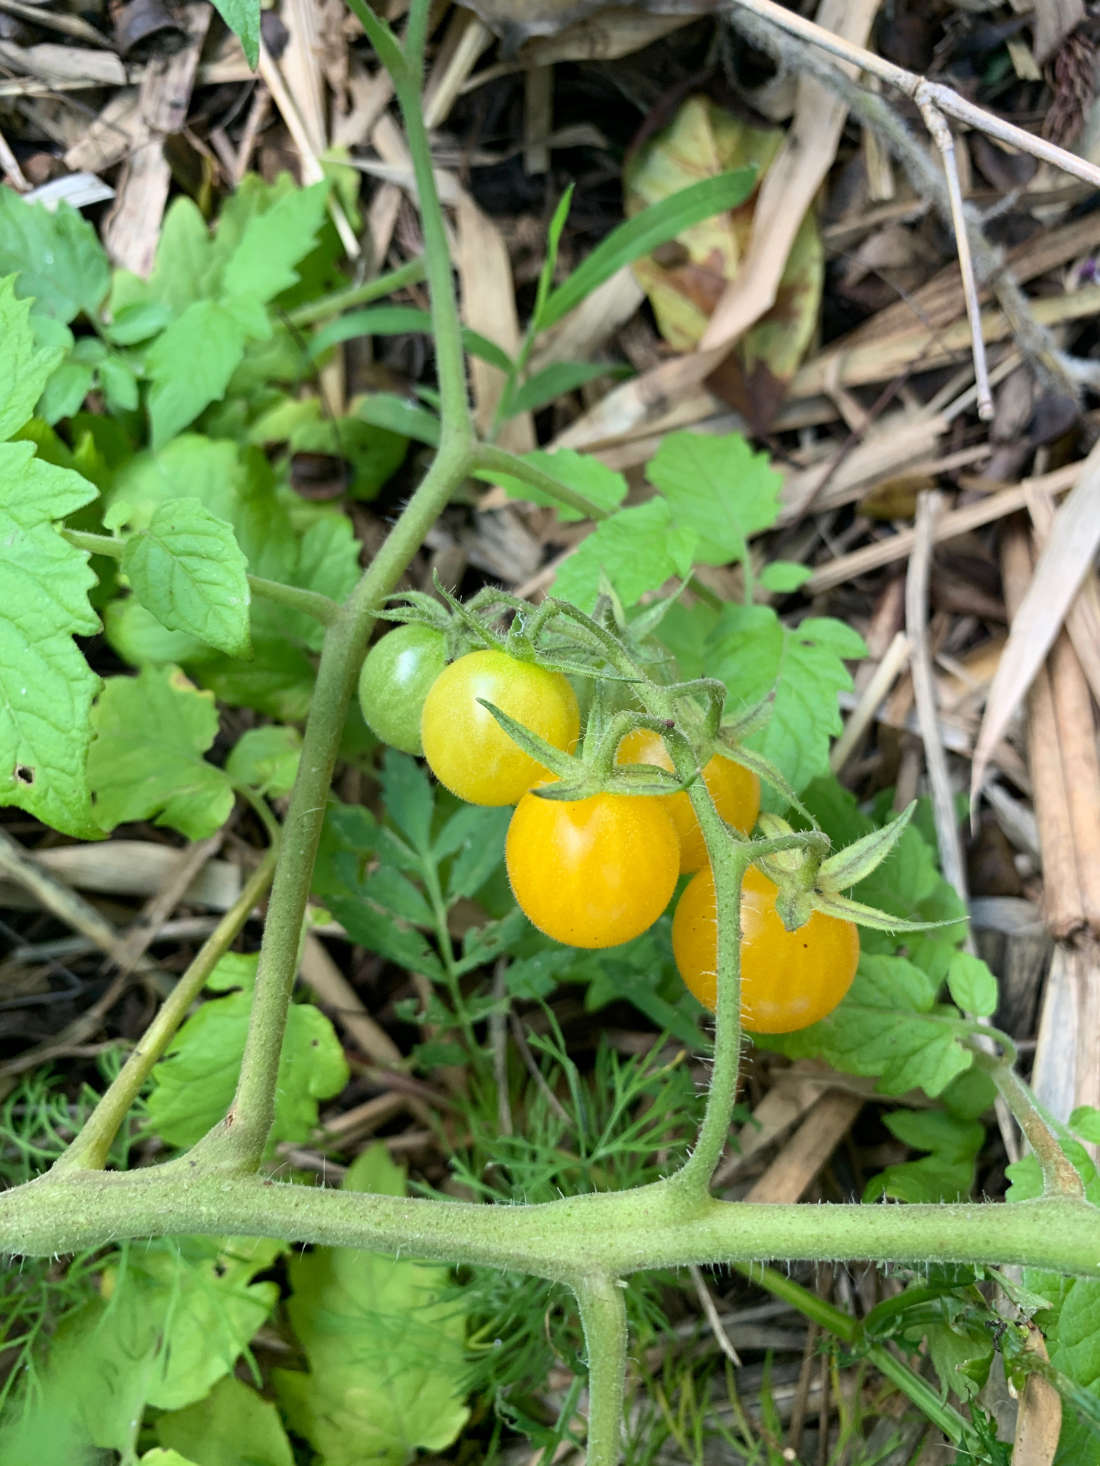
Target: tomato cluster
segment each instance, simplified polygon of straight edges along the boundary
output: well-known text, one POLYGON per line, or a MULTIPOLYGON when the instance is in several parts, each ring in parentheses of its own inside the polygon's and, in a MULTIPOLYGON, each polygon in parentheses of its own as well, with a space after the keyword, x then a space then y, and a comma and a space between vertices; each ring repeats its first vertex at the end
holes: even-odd
MULTIPOLYGON (((379 738, 409 753, 422 753, 437 779, 461 799, 477 805, 516 805, 506 836, 506 865, 516 902, 539 931, 564 944, 593 949, 616 946, 645 932, 666 909, 681 874, 692 875, 678 902, 673 921, 673 948, 678 970, 695 998, 713 1011, 716 1004, 717 913, 714 881, 699 825, 687 793, 625 794, 609 791, 567 800, 535 792, 554 776, 511 737, 484 704, 491 704, 554 749, 568 754, 580 735, 580 712, 572 686, 563 674, 491 647, 471 651, 445 666, 445 637, 429 627, 409 624, 382 637, 365 660, 359 686, 364 715, 379 738)), ((797 932, 786 931, 775 908, 776 886, 752 866, 742 888, 741 1005, 743 1026, 757 1033, 779 1033, 807 1026, 834 1009, 849 988, 858 958, 858 937, 851 923, 815 912, 797 932)), ((747 835, 759 813, 759 783, 754 773, 717 753, 701 769, 701 778, 724 822, 747 835)), ((615 755, 618 764, 651 765, 671 771, 673 762, 660 734, 640 727, 624 736, 615 755)))

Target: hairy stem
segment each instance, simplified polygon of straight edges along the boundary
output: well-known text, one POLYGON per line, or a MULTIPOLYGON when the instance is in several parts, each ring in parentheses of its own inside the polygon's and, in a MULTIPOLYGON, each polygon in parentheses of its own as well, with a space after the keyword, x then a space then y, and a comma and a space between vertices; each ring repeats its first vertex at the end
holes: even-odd
POLYGON ((276 850, 270 849, 235 901, 219 922, 163 1004, 146 1031, 98 1103, 79 1134, 52 1167, 52 1175, 76 1169, 101 1168, 106 1165, 110 1147, 128 1111, 157 1060, 161 1057, 190 1007, 197 998, 215 966, 237 937, 247 918, 270 884, 276 861, 276 850))
MULTIPOLYGON (((388 29, 361 4, 354 7, 392 74, 404 118, 417 186, 426 249, 425 268, 430 290, 443 424, 440 447, 430 469, 354 591, 327 628, 296 779, 285 820, 282 851, 275 873, 248 1033, 234 1103, 224 1120, 195 1147, 192 1155, 231 1170, 255 1170, 261 1165, 271 1130, 280 1055, 297 967, 302 925, 340 737, 378 605, 395 586, 469 467, 473 439, 459 317, 443 220, 433 174, 427 132, 420 112, 418 82, 388 29)), ((427 8, 426 0, 414 0, 410 28, 427 8)))
POLYGON ((295 1242, 356 1247, 454 1263, 477 1263, 535 1275, 571 1285, 583 1275, 617 1276, 669 1266, 789 1259, 929 1263, 1015 1264, 1100 1278, 1100 1210, 1086 1202, 1058 1198, 999 1204, 819 1205, 756 1204, 686 1196, 674 1179, 620 1193, 585 1194, 542 1205, 494 1206, 443 1200, 379 1196, 285 1183, 213 1169, 194 1152, 162 1165, 130 1172, 78 1171, 50 1174, 0 1194, 0 1251, 45 1257, 134 1238, 195 1234, 272 1236, 295 1242))
POLYGON ((579 1305, 587 1352, 589 1401, 586 1466, 618 1466, 621 1457, 623 1408, 627 1349, 627 1327, 624 1292, 625 1284, 619 1279, 602 1273, 586 1275, 572 1284, 579 1305))
POLYGON ((1042 1175, 1044 1195, 1078 1199, 1084 1197, 1084 1188, 1080 1175, 1063 1150, 1052 1122, 1029 1087, 1010 1066, 981 1049, 974 1049, 974 1063, 990 1075, 1039 1162, 1042 1175))

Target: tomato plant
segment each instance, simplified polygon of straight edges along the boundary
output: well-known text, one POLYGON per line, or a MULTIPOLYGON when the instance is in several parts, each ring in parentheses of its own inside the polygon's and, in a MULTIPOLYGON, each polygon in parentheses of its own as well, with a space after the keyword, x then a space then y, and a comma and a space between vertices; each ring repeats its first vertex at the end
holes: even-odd
MULTIPOLYGON (((859 935, 853 923, 815 911, 797 931, 787 931, 776 910, 777 885, 751 865, 745 873, 741 899, 741 1012, 743 1027, 754 1033, 786 1033, 809 1026, 836 1009, 850 987, 859 959, 859 935)), ((715 1012, 717 996, 717 909, 713 874, 709 867, 695 875, 680 897, 673 920, 672 935, 675 962, 686 985, 703 1006, 715 1012)))
POLYGON ((534 925, 553 939, 573 947, 600 948, 621 944, 642 933, 661 915, 673 893, 679 868, 679 845, 676 829, 661 797, 601 793, 576 801, 549 800, 529 791, 520 801, 509 825, 506 846, 506 867, 517 902, 534 925))
POLYGON ((421 755, 420 722, 424 701, 431 687, 446 666, 446 642, 441 631, 421 624, 411 623, 399 626, 382 637, 369 651, 362 665, 358 686, 361 710, 369 728, 384 743, 408 754, 421 755))
POLYGON ((466 654, 448 666, 433 684, 424 703, 421 722, 421 737, 426 760, 438 780, 465 802, 482 805, 505 805, 517 802, 532 785, 546 776, 546 770, 511 739, 479 699, 493 704, 555 747, 567 751, 578 738, 580 722, 576 695, 565 676, 495 649, 483 649, 466 654))
MULTIPOLYGON (((760 785, 756 774, 723 755, 715 753, 702 768, 702 778, 719 814, 726 823, 744 835, 750 833, 756 821, 760 805, 760 785)), ((682 791, 665 797, 665 802, 679 835, 681 848, 681 873, 700 871, 707 863, 705 843, 687 791, 682 791)), ((651 764, 672 771, 673 762, 661 736, 651 729, 639 728, 628 734, 619 744, 617 762, 651 764)))

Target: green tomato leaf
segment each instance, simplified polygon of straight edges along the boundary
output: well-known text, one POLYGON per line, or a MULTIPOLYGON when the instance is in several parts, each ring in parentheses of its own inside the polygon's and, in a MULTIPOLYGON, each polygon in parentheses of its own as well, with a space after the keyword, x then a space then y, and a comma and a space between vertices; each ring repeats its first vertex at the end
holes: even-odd
POLYGON ((157 1437, 163 1447, 202 1461, 202 1466, 293 1466, 293 1453, 275 1406, 238 1378, 228 1374, 217 1383, 205 1398, 183 1409, 161 1415, 155 1425, 157 1437))
MULTIPOLYGON (((464 1318, 458 1297, 449 1285, 447 1268, 348 1248, 317 1248, 289 1263, 291 1294, 286 1310, 308 1361, 308 1373, 277 1369, 273 1381, 289 1425, 307 1440, 327 1466, 406 1466, 418 1449, 442 1452, 454 1442, 470 1414, 462 1400, 464 1318)), ((400 1196, 405 1194, 404 1177, 379 1144, 362 1153, 345 1176, 344 1189, 400 1196)))
POLYGON ((812 573, 810 568, 794 562, 780 561, 773 561, 763 567, 758 577, 761 587, 774 594, 787 594, 798 590, 810 577, 812 573))
MULTIPOLYGON (((154 1066, 146 1110, 148 1128, 168 1144, 182 1148, 193 1144, 220 1120, 231 1104, 251 1010, 251 986, 258 957, 235 954, 235 962, 220 961, 210 985, 215 988, 232 980, 247 983, 248 987, 204 1002, 179 1030, 167 1055, 154 1066)), ((318 1102, 336 1095, 347 1083, 348 1071, 343 1049, 328 1018, 310 1004, 291 1004, 278 1075, 275 1122, 271 1139, 303 1143, 317 1125, 318 1102)))
POLYGON ((983 960, 961 949, 952 956, 947 975, 948 986, 953 1000, 961 1010, 979 1017, 989 1017, 995 1012, 998 1001, 998 988, 997 979, 983 960))
POLYGON ((250 301, 196 300, 156 338, 147 355, 147 370, 151 383, 148 402, 153 449, 160 448, 194 420, 203 409, 223 397, 232 374, 243 358, 246 342, 270 335, 270 326, 260 304, 250 301))
POLYGON ((136 667, 148 665, 188 664, 210 656, 213 651, 205 643, 181 631, 169 631, 133 595, 123 599, 111 601, 103 610, 104 630, 107 642, 123 660, 136 667))
MULTIPOLYGON (((330 185, 326 179, 306 187, 289 189, 274 197, 267 208, 252 214, 239 237, 222 273, 221 289, 227 296, 249 296, 266 303, 297 283, 299 278, 295 267, 314 247, 324 216, 330 185)), ((220 225, 216 245, 222 243, 220 225)))
MULTIPOLYGON (((63 348, 41 344, 29 321, 33 302, 16 299, 14 278, 0 279, 0 336, 4 348, 0 356, 0 439, 7 440, 27 423, 46 384, 63 355, 63 348)), ((1 198, 15 197, 10 190, 2 190, 1 198)), ((17 202, 19 208, 27 207, 17 202)))
POLYGON ((268 725, 245 731, 225 762, 226 773, 237 787, 249 788, 266 797, 275 798, 289 794, 297 775, 302 743, 301 734, 293 727, 268 725))
MULTIPOLYGON (((566 449, 552 451, 538 450, 520 455, 522 461, 559 480, 569 488, 583 495, 604 510, 611 511, 625 499, 628 486, 623 475, 607 467, 593 456, 566 449)), ((501 486, 510 497, 555 508, 559 521, 574 521, 584 518, 579 511, 561 503, 539 489, 515 477, 493 472, 478 475, 501 486)))
POLYGON ((95 1297, 64 1318, 56 1331, 43 1384, 43 1400, 61 1400, 80 1422, 85 1443, 130 1454, 138 1423, 148 1405, 172 1411, 202 1399, 215 1382, 227 1375, 258 1328, 265 1322, 278 1297, 278 1285, 251 1281, 285 1250, 285 1243, 254 1238, 183 1238, 129 1246, 104 1271, 103 1297, 95 1297))
POLYGON ((935 1001, 937 984, 909 960, 900 957, 863 955, 849 994, 832 1014, 806 1029, 788 1035, 756 1037, 757 1045, 796 1057, 815 1057, 845 1072, 877 1078, 880 1093, 897 1095, 917 1086, 934 1098, 973 1064, 973 1056, 965 1042, 966 1034, 958 1019, 937 1010, 935 1001))
POLYGON ((200 1463, 182 1455, 174 1449, 167 1449, 156 1447, 144 1454, 140 1459, 139 1466, 200 1466, 200 1463))
POLYGON ((108 260, 94 228, 64 200, 53 211, 40 204, 28 204, 13 189, 0 189, 0 276, 17 275, 17 295, 32 300, 36 311, 66 323, 81 314, 93 317, 106 296, 110 281, 108 260))
POLYGON ((715 436, 686 432, 669 433, 646 469, 648 479, 668 501, 676 525, 694 530, 698 538, 696 557, 701 563, 718 565, 746 558, 748 537, 773 526, 778 516, 781 479, 765 453, 754 452, 741 434, 715 436))
POLYGON ((149 666, 136 676, 108 678, 92 712, 93 739, 88 752, 88 783, 94 794, 96 814, 105 831, 123 822, 154 818, 157 825, 166 825, 195 840, 209 836, 225 822, 233 806, 232 784, 224 772, 202 758, 217 734, 218 718, 213 695, 195 688, 178 668, 149 666))
POLYGON ((553 587, 554 596, 574 602, 581 610, 592 611, 599 595, 602 578, 606 576, 626 607, 634 606, 646 592, 657 588, 673 577, 687 578, 699 545, 695 530, 676 525, 668 503, 657 497, 646 503, 622 509, 602 523, 571 553, 558 570, 553 587))
POLYGON ((902 1110, 886 1114, 883 1118, 891 1133, 911 1148, 931 1153, 919 1159, 891 1165, 867 1184, 863 1198, 866 1203, 885 1196, 894 1200, 909 1202, 950 1202, 969 1198, 973 1189, 977 1158, 985 1141, 985 1127, 976 1120, 963 1118, 941 1110, 919 1111, 902 1110))
POLYGON ((182 632, 231 655, 246 656, 249 652, 249 591, 245 558, 229 525, 215 516, 198 500, 184 498, 157 507, 147 527, 126 542, 121 568, 129 578, 134 596, 169 631, 182 632))
MULTIPOLYGON (((60 831, 84 839, 102 834, 91 806, 85 765, 91 733, 91 701, 99 682, 75 644, 74 635, 93 635, 100 624, 88 598, 95 581, 86 553, 73 548, 60 536, 53 523, 96 499, 96 490, 75 472, 35 457, 32 442, 0 443, 0 541, 5 548, 0 571, 0 804, 16 805, 60 831)), ((0 427, 8 433, 20 426, 48 371, 53 357, 34 348, 27 303, 15 301, 10 281, 0 283, 0 327, 5 343, 0 379, 0 427), (9 364, 16 377, 6 377, 9 364)))
POLYGON ((729 604, 722 609, 707 638, 703 655, 709 673, 725 682, 729 694, 728 713, 758 702, 774 689, 773 711, 765 728, 746 739, 747 746, 759 749, 800 794, 812 779, 827 773, 830 739, 842 729, 837 693, 853 686, 843 661, 863 657, 867 650, 860 636, 837 620, 809 617, 794 628, 783 625, 770 607, 729 604))
POLYGON ((206 294, 213 265, 213 248, 207 224, 199 209, 189 197, 181 196, 172 203, 166 212, 157 247, 153 270, 147 281, 122 269, 114 273, 108 307, 114 325, 110 329, 111 339, 123 344, 150 339, 191 304, 206 294))

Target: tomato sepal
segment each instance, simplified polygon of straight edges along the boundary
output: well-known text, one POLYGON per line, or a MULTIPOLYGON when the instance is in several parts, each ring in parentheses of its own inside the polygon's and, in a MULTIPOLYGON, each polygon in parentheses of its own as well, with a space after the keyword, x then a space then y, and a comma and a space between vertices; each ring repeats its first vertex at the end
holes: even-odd
POLYGON ((814 910, 849 921, 859 926, 888 933, 905 932, 922 932, 940 928, 957 926, 962 918, 956 917, 934 921, 920 922, 898 917, 836 893, 815 891, 813 899, 814 910))
POLYGON ((916 801, 912 801, 904 811, 882 828, 873 831, 822 861, 817 878, 818 888, 824 892, 837 893, 855 886, 878 868, 891 852, 910 821, 916 808, 916 801))

